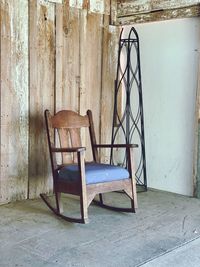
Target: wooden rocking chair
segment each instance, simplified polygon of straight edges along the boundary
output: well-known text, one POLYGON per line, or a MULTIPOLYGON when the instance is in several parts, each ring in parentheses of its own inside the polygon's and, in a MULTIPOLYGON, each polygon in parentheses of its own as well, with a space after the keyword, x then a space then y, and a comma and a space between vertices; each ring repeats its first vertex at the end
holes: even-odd
POLYGON ((49 198, 44 194, 40 195, 49 208, 57 215, 70 222, 86 223, 88 218, 88 207, 93 200, 99 206, 117 211, 128 212, 135 212, 135 208, 137 207, 137 199, 135 177, 133 166, 133 156, 132 149, 138 145, 130 145, 122 144, 116 145, 100 144, 102 145, 96 144, 96 141, 92 116, 92 112, 88 110, 86 115, 82 116, 75 112, 68 110, 64 110, 57 112, 53 117, 47 109, 45 112, 45 117, 49 149, 52 169, 56 207, 52 205, 49 198), (112 147, 125 148, 128 156, 128 171, 122 167, 99 163, 98 151, 97 148, 110 148, 112 147), (76 218, 68 217, 63 214, 63 209, 61 203, 61 193, 66 193, 78 196, 80 197, 80 208, 81 218, 76 218), (106 205, 103 200, 102 193, 103 193, 121 190, 123 190, 129 197, 131 201, 131 208, 119 208, 106 205), (85 147, 81 146, 80 128, 85 127, 89 129, 93 158, 93 162, 85 163, 85 147), (62 153, 62 164, 58 166, 56 159, 55 153, 62 153), (59 138, 60 147, 55 147, 55 136, 57 130, 59 138), (99 201, 93 199, 99 193, 99 201), (69 162, 69 155, 73 156, 70 164, 69 162))

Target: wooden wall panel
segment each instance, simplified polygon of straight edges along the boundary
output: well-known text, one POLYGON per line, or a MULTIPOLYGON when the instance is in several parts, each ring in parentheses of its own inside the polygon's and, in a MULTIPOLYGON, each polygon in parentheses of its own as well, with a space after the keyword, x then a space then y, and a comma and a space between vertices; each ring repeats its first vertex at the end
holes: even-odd
POLYGON ((29 146, 29 197, 31 198, 38 197, 41 192, 48 192, 52 187, 52 179, 50 174, 49 161, 50 163, 46 139, 46 134, 44 124, 44 110, 47 109, 54 113, 54 99, 55 73, 55 5, 51 3, 34 0, 30 0, 29 3, 30 15, 29 19, 30 27, 29 37, 30 53, 30 116, 29 121, 30 125, 29 146))
MULTIPOLYGON (((102 82, 101 105, 101 113, 100 111, 101 117, 101 143, 110 143, 111 141, 112 122, 113 118, 114 100, 114 83, 116 75, 117 63, 118 47, 118 43, 120 31, 120 27, 109 26, 109 16, 105 16, 104 22, 103 43, 102 55, 103 59, 102 64, 102 82)), ((110 158, 110 149, 102 149, 101 154, 102 161, 109 163, 110 158)))
POLYGON ((78 9, 69 7, 68 1, 65 1, 63 5, 57 5, 56 8, 56 92, 55 99, 56 111, 63 109, 71 109, 78 112, 79 110, 79 97, 80 75, 80 62, 79 51, 80 47, 79 40, 80 39, 79 32, 80 23, 79 19, 79 15, 80 11, 78 9))
MULTIPOLYGON (((114 88, 114 81, 116 73, 118 41, 120 28, 109 26, 110 22, 117 25, 182 17, 186 17, 199 15, 199 6, 200 0, 182 0, 178 1, 172 0, 163 1, 145 0, 126 1, 108 0, 62 0, 0 0, 0 17, 1 23, 0 27, 1 65, 0 70, 1 80, 0 84, 1 88, 1 123, 0 138, 1 142, 0 155, 1 164, 0 187, 0 203, 5 203, 13 200, 38 197, 41 192, 52 192, 52 178, 50 172, 50 161, 47 146, 43 112, 47 107, 52 112, 65 108, 74 110, 84 114, 89 107, 93 112, 97 141, 103 143, 110 143, 111 137, 114 88), (108 17, 111 11, 112 17, 108 17), (116 13, 116 4, 118 8, 116 13)), ((109 162, 109 150, 102 150, 101 154, 103 161, 109 162)), ((83 133, 86 145, 88 140, 83 133)), ((91 154, 86 155, 89 159, 91 154)))
POLYGON ((0 27, 1 37, 0 41, 1 47, 1 66, 0 70, 1 80, 1 149, 1 166, 0 189, 0 203, 2 203, 27 198, 28 182, 28 0, 9 0, 11 1, 1 0, 0 5, 0 11, 1 23, 0 27))
POLYGON ((117 15, 118 17, 123 16, 128 16, 132 14, 146 13, 158 10, 162 10, 173 9, 179 8, 188 7, 199 4, 200 2, 199 0, 178 0, 180 1, 172 0, 156 0, 158 1, 150 0, 134 0, 136 1, 128 0, 124 1, 122 0, 118 0, 117 3, 117 15))
MULTIPOLYGON (((48 109, 53 113, 61 109, 72 109, 83 114, 89 109, 93 110, 95 128, 98 142, 102 140, 110 142, 110 138, 106 131, 111 132, 112 118, 112 102, 115 72, 113 68, 115 63, 114 58, 116 52, 115 34, 112 28, 108 26, 110 21, 109 17, 110 9, 110 0, 75 1, 79 8, 71 6, 74 1, 63 0, 63 4, 58 0, 54 1, 40 0, 2 0, 0 4, 1 20, 0 35, 1 53, 1 66, 0 70, 1 80, 1 163, 0 190, 0 203, 5 203, 14 200, 38 197, 40 193, 44 192, 48 193, 52 192, 52 178, 50 170, 50 162, 46 138, 46 133, 44 125, 44 110, 48 109)), ((88 145, 88 140, 83 132, 84 143, 88 145)), ((91 153, 87 153, 87 159, 91 159, 91 153)))
MULTIPOLYGON (((103 15, 97 14, 88 14, 86 10, 82 10, 81 13, 80 41, 80 113, 85 114, 88 108, 92 110, 95 130, 97 141, 98 143, 100 139, 100 108, 101 86, 101 80, 102 48, 102 37, 103 15)), ((86 158, 91 161, 92 158, 91 151, 88 150, 86 153, 86 158)), ((89 148, 89 139, 87 134, 85 142, 87 148, 89 148)))
POLYGON ((109 15, 110 13, 110 0, 69 0, 68 2, 70 7, 76 8, 84 10, 87 10, 88 13, 102 14, 106 14, 109 15))
POLYGON ((198 0, 182 0, 178 1, 172 0, 156 0, 158 1, 150 0, 137 0, 133 1, 129 0, 124 1, 122 0, 117 0, 117 15, 114 24, 118 25, 120 24, 122 25, 138 23, 155 21, 171 19, 176 18, 182 18, 198 16, 200 15, 200 5, 199 7, 200 1, 198 0))

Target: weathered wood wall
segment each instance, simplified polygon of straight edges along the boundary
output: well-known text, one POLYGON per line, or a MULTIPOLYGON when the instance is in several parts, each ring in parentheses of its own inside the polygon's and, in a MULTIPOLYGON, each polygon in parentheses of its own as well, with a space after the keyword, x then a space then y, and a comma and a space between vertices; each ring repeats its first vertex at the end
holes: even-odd
POLYGON ((1 0, 0 19, 1 17, 0 32, 0 48, 1 52, 0 65, 1 86, 0 90, 1 94, 0 98, 1 100, 1 123, 0 128, 1 148, 0 146, 1 163, 0 174, 1 172, 0 185, 0 202, 7 202, 13 200, 26 198, 28 191, 28 131, 29 127, 28 122, 28 118, 29 114, 28 109, 28 99, 29 95, 28 84, 28 0, 21 0, 17 1, 13 0, 1 0))
POLYGON ((30 27, 29 34, 29 53, 30 57, 29 66, 30 81, 29 102, 29 122, 30 126, 29 139, 29 197, 32 198, 39 195, 43 191, 49 190, 51 187, 50 180, 47 179, 49 162, 48 152, 44 129, 43 113, 46 108, 53 112, 54 112, 54 101, 56 101, 54 94, 55 74, 55 16, 55 11, 54 4, 48 2, 44 3, 34 0, 29 0, 29 23, 30 27))
MULTIPOLYGON (((88 108, 93 109, 97 140, 102 141, 110 141, 109 136, 112 119, 111 114, 113 99, 113 89, 115 73, 115 61, 117 52, 118 28, 109 28, 110 1, 93 0, 89 1, 49 0, 0 0, 0 16, 1 20, 0 33, 0 44, 1 50, 0 54, 1 64, 0 72, 1 80, 1 147, 0 204, 15 200, 38 197, 41 192, 51 192, 52 184, 43 115, 43 111, 47 108, 53 112, 63 109, 72 109, 84 114, 88 108)), ((104 153, 105 161, 107 155, 104 153)), ((87 140, 84 135, 86 145, 87 140)))
POLYGON ((178 18, 200 16, 200 0, 178 0, 180 1, 172 0, 133 0, 135 1, 129 0, 117 0, 117 5, 116 9, 117 9, 113 23, 116 25, 123 25, 130 24, 147 22, 163 20, 178 18))
MULTIPOLYGON (((199 11, 197 4, 199 1, 153 1, 148 0, 140 1, 92 0, 0 0, 0 9, 0 103, 1 119, 0 138, 1 142, 0 153, 1 166, 0 171, 0 204, 15 200, 38 197, 40 192, 51 192, 52 184, 44 125, 43 112, 47 108, 54 112, 64 108, 74 110, 84 114, 88 108, 93 110, 98 142, 109 142, 111 137, 113 94, 117 55, 117 46, 120 28, 111 26, 108 24, 125 24, 144 20, 149 15, 170 12, 169 5, 175 10, 181 11, 181 16, 196 15, 199 11)), ((108 161, 109 152, 104 150, 101 154, 103 160, 108 161)), ((86 145, 87 140, 84 135, 86 145)))

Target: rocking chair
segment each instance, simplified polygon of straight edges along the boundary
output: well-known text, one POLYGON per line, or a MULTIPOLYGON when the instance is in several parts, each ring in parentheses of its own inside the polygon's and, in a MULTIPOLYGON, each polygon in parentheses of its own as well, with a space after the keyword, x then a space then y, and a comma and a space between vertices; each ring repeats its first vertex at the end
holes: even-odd
POLYGON ((92 201, 96 204, 102 207, 117 211, 128 212, 135 212, 135 208, 137 207, 137 199, 135 177, 133 167, 133 148, 137 147, 137 145, 128 145, 124 144, 114 145, 104 144, 98 145, 96 141, 92 116, 92 112, 88 110, 86 115, 82 116, 75 112, 68 110, 64 110, 57 112, 53 117, 47 109, 45 112, 45 118, 52 171, 56 207, 53 207, 49 198, 46 194, 41 194, 40 196, 50 209, 58 216, 70 222, 86 223, 88 219, 88 208, 92 201), (128 158, 128 170, 124 168, 117 166, 99 163, 98 148, 117 148, 125 148, 128 158), (66 193, 78 196, 80 197, 80 209, 81 217, 79 218, 68 217, 63 214, 63 209, 61 203, 61 193, 66 193), (131 208, 122 208, 110 206, 105 204, 103 198, 102 193, 123 190, 131 200, 131 208), (81 140, 80 129, 83 127, 88 128, 92 148, 93 162, 85 162, 85 152, 86 148, 81 146, 81 140), (62 164, 58 165, 56 157, 56 153, 62 153, 62 164), (55 138, 56 132, 58 133, 60 146, 58 147, 55 146, 55 138), (99 193, 99 201, 93 199, 99 193), (69 163, 69 156, 72 157, 71 158, 69 163))

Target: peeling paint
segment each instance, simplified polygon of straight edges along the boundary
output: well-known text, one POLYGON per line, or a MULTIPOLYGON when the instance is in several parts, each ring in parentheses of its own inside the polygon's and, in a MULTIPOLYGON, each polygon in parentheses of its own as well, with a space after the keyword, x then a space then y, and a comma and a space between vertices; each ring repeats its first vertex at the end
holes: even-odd
POLYGON ((158 1, 150 0, 143 0, 129 1, 131 0, 124 1, 120 0, 122 1, 118 1, 117 8, 117 17, 114 23, 116 25, 124 25, 136 23, 139 23, 155 21, 171 19, 178 18, 195 17, 200 15, 200 5, 199 7, 200 0, 193 0, 185 1, 187 0, 176 1, 172 0, 170 1, 156 0, 158 1))
POLYGON ((83 5, 83 0, 69 0, 69 6, 72 7, 82 9, 83 5))
POLYGON ((110 8, 109 10, 107 0, 69 0, 69 6, 74 8, 83 9, 88 9, 88 12, 95 13, 104 14, 110 12, 110 8))
POLYGON ((54 3, 62 4, 63 2, 63 0, 48 0, 49 2, 54 3))
MULTIPOLYGON (((112 34, 115 33, 114 27, 109 28, 110 17, 102 15, 105 10, 110 13, 110 0, 104 0, 83 0, 64 0, 62 4, 53 4, 61 0, 1 0, 0 10, 1 14, 1 102, 1 164, 0 187, 0 204, 19 199, 35 198, 42 192, 52 192, 52 182, 49 165, 49 157, 44 128, 43 111, 47 108, 52 111, 68 107, 84 114, 88 108, 94 109, 95 124, 98 139, 101 138, 100 119, 101 115, 106 130, 110 128, 110 122, 105 114, 101 114, 101 89, 106 95, 109 88, 113 89, 113 70, 115 49, 116 45, 112 38, 112 34), (102 82, 102 60, 107 64, 104 68, 104 89, 101 88, 102 82), (102 59, 102 50, 106 56, 106 60, 102 59)), ((107 98, 105 95, 104 104, 108 108, 107 98)), ((84 143, 88 142, 85 137, 84 143)))
POLYGON ((37 0, 39 4, 43 5, 47 5, 52 3, 53 5, 53 3, 62 4, 64 0, 37 0))
POLYGON ((105 9, 104 1, 102 0, 90 0, 90 11, 95 13, 99 13, 103 14, 105 9))

